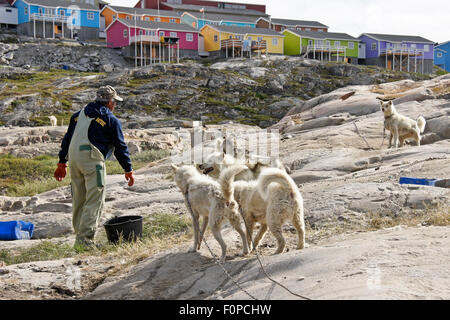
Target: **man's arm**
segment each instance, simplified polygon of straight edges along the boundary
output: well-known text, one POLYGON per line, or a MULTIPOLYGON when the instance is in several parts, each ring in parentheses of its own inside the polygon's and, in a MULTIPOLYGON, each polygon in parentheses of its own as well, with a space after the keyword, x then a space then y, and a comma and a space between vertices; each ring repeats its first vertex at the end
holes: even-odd
POLYGON ((71 117, 68 129, 62 141, 61 145, 61 149, 59 153, 59 163, 65 163, 68 161, 67 158, 68 151, 71 140, 76 126, 76 121, 78 118, 79 112, 77 112, 71 117))
POLYGON ((115 148, 114 154, 120 165, 121 165, 125 172, 132 172, 132 165, 129 153, 128 148, 124 140, 122 128, 120 121, 116 118, 112 118, 111 124, 111 128, 113 136, 113 144, 115 148))

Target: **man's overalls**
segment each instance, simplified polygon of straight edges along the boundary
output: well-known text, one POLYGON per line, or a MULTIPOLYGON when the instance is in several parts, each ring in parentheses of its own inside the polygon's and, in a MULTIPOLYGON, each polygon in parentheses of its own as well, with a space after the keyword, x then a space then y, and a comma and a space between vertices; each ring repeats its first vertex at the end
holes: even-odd
POLYGON ((79 114, 77 122, 69 147, 68 155, 69 167, 71 177, 72 195, 73 228, 76 234, 76 243, 81 244, 92 244, 105 200, 105 181, 106 175, 105 160, 103 154, 88 140, 88 129, 93 119, 86 116, 83 108, 79 114))

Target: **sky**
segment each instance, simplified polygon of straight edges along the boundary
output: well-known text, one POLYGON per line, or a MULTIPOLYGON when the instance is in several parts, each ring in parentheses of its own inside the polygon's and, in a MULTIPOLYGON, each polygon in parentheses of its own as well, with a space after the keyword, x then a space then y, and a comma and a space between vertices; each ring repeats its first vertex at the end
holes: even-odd
MULTIPOLYGON (((261 4, 266 4, 266 13, 276 18, 318 21, 330 27, 329 32, 342 32, 357 37, 363 33, 377 33, 421 36, 429 40, 441 43, 450 40, 450 0, 342 0, 226 0, 230 2, 261 4)), ((105 0, 114 5, 133 7, 138 0, 105 0)))

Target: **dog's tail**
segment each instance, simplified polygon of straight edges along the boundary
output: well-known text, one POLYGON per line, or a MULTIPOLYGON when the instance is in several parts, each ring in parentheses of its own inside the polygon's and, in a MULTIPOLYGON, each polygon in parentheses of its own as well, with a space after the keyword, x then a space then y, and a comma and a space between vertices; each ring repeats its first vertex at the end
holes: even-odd
POLYGON ((422 132, 423 134, 426 125, 426 121, 421 115, 417 120, 417 124, 419 128, 421 134, 422 132))
POLYGON ((234 165, 222 171, 219 178, 219 182, 225 201, 230 202, 234 200, 233 193, 234 193, 233 184, 236 175, 246 170, 248 170, 248 167, 244 165, 234 165))
POLYGON ((295 183, 286 172, 280 169, 276 168, 268 168, 263 170, 258 179, 257 189, 260 194, 265 201, 268 199, 270 191, 269 185, 273 183, 278 183, 281 187, 289 192, 295 192, 295 190, 298 190, 295 183))

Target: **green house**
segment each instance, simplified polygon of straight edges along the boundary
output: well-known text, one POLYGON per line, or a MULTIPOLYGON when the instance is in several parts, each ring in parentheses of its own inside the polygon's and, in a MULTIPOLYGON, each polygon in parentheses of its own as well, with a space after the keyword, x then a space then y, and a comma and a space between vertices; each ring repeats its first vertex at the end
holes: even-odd
POLYGON ((358 64, 359 49, 359 40, 347 34, 343 33, 318 32, 314 31, 306 31, 290 29, 287 29, 282 32, 285 36, 284 45, 284 54, 294 56, 303 56, 306 58, 315 59, 323 61, 344 61, 349 63, 358 64))

